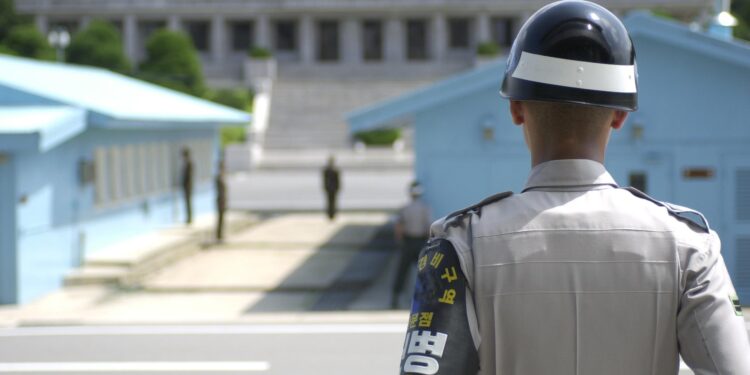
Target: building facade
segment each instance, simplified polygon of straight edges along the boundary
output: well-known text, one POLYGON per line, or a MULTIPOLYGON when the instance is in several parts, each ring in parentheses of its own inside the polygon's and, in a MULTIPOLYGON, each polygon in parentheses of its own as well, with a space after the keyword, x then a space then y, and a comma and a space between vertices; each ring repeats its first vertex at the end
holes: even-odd
POLYGON ((44 62, 2 55, 0 59, 0 70, 13 73, 0 76, 0 304, 26 302, 60 287, 65 272, 79 265, 85 255, 127 238, 184 221, 185 214, 180 185, 182 166, 180 155, 182 149, 190 148, 194 165, 194 209, 196 213, 213 211, 215 197, 212 180, 219 151, 218 128, 223 124, 247 124, 250 119, 247 114, 100 69, 44 62))
MULTIPOLYGON (((110 20, 121 30, 127 55, 136 62, 143 60, 145 43, 151 33, 160 28, 184 31, 191 37, 201 56, 206 76, 214 82, 237 83, 242 73, 242 63, 249 49, 257 46, 271 50, 279 63, 282 73, 322 74, 371 75, 412 74, 426 70, 432 73, 460 70, 473 62, 477 43, 493 41, 502 47, 509 46, 522 22, 534 11, 550 1, 482 0, 408 0, 402 1, 380 0, 304 0, 288 1, 266 0, 213 0, 192 1, 170 0, 159 1, 143 0, 16 0, 17 11, 34 16, 38 27, 43 33, 62 26, 73 33, 94 18, 110 20)), ((608 0, 601 3, 619 14, 637 8, 656 7, 687 15, 697 15, 711 7, 711 0, 608 0)))
MULTIPOLYGON (((750 150, 746 147, 750 142, 750 46, 745 42, 726 40, 642 13, 636 13, 623 19, 636 46, 639 77, 639 110, 630 114, 624 127, 612 134, 607 153, 606 166, 620 186, 635 186, 657 199, 691 207, 703 213, 722 239, 722 253, 742 300, 750 302, 750 150)), ((512 124, 507 102, 498 95, 505 64, 497 63, 451 78, 426 89, 351 114, 349 121, 352 131, 397 125, 406 121, 413 124, 415 132, 415 174, 425 188, 425 196, 437 218, 474 203, 492 194, 510 190, 519 193, 524 187, 531 163, 521 129, 512 124)))

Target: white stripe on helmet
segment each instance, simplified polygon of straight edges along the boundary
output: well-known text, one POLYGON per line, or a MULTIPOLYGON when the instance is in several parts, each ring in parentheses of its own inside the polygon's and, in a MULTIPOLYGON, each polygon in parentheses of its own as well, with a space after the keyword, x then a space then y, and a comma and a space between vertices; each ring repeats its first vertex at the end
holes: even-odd
POLYGON ((635 67, 631 65, 616 65, 570 60, 522 52, 519 62, 511 77, 540 83, 581 89, 620 93, 637 93, 636 84, 635 67))

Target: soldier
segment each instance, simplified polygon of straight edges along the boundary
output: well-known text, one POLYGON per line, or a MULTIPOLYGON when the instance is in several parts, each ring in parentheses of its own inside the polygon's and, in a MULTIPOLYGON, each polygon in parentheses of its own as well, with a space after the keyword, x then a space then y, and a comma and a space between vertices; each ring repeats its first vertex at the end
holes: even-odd
POLYGON ((340 189, 340 174, 339 170, 335 165, 335 157, 330 156, 327 163, 322 172, 323 183, 323 187, 326 194, 327 214, 329 220, 333 220, 337 211, 337 195, 340 189))
POLYGON ((411 269, 415 267, 419 252, 422 247, 428 238, 431 221, 431 212, 429 206, 421 199, 423 192, 421 185, 416 181, 411 184, 409 189, 409 193, 412 199, 410 203, 401 209, 398 213, 394 229, 397 244, 399 244, 400 252, 399 262, 392 290, 391 308, 396 308, 398 305, 398 299, 403 288, 406 277, 411 269))
POLYGON ((407 374, 482 374, 525 375, 548 374, 678 374, 680 355, 696 374, 750 374, 750 346, 740 305, 720 252, 720 240, 700 212, 655 200, 632 188, 620 188, 602 164, 611 130, 621 128, 629 112, 637 109, 637 79, 635 53, 630 37, 618 18, 602 7, 586 1, 570 0, 549 4, 530 17, 520 31, 509 55, 501 92, 508 99, 513 122, 522 128, 531 155, 532 169, 525 188, 520 194, 501 193, 437 221, 431 228, 432 237, 417 261, 419 272, 401 368, 407 374))
POLYGON ((224 214, 226 210, 227 200, 227 192, 225 180, 225 163, 223 158, 219 161, 217 174, 215 179, 216 199, 217 218, 216 235, 216 242, 222 242, 223 240, 224 214))
POLYGON ((181 177, 181 185, 184 199, 186 214, 186 224, 189 225, 192 223, 192 202, 193 180, 193 163, 191 157, 191 153, 189 147, 182 147, 182 155, 183 163, 181 177))

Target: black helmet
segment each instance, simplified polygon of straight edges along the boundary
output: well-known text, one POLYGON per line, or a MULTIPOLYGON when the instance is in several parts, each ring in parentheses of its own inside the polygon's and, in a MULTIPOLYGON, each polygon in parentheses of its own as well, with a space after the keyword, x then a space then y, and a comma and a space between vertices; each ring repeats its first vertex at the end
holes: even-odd
POLYGON ((627 30, 618 18, 606 9, 591 2, 579 0, 564 0, 547 5, 531 16, 520 30, 510 52, 501 91, 502 97, 519 100, 566 102, 606 107, 634 112, 637 108, 637 73, 634 48, 627 30))

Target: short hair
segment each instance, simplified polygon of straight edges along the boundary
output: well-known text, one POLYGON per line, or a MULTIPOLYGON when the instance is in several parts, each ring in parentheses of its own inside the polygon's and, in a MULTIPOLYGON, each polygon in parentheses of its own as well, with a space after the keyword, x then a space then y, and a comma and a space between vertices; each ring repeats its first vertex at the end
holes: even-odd
POLYGON ((608 127, 613 115, 614 110, 608 108, 577 104, 554 102, 526 101, 531 117, 546 130, 564 137, 569 136, 579 137, 601 131, 604 128, 608 127))

